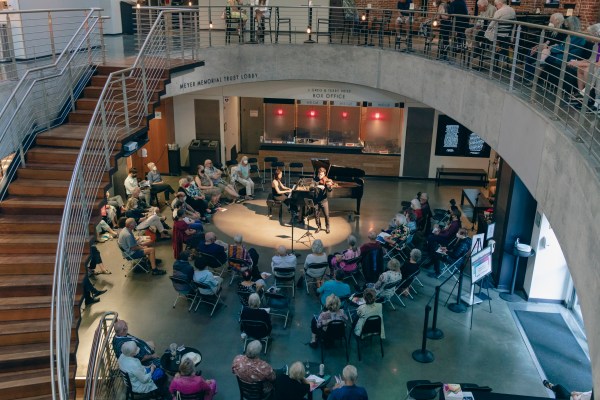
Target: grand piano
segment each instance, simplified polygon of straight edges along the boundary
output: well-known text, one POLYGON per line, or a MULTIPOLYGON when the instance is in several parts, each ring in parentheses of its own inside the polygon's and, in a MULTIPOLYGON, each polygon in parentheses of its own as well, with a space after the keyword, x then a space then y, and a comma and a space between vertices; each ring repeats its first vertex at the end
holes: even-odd
MULTIPOLYGON (((360 216, 360 207, 362 198, 364 191, 364 181, 365 171, 361 169, 349 167, 338 166, 330 164, 329 159, 310 159, 314 169, 313 179, 317 180, 318 169, 322 167, 327 171, 328 178, 334 181, 333 190, 329 193, 328 198, 351 198, 356 199, 356 207, 355 214, 360 216)), ((307 185, 298 185, 297 189, 292 194, 292 198, 298 205, 302 204, 305 198, 313 198, 313 193, 310 189, 307 185)))

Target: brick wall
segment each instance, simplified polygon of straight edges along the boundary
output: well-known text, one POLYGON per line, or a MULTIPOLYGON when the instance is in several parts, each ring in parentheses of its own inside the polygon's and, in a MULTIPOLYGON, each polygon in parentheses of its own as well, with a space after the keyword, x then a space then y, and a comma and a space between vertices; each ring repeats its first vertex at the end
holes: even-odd
MULTIPOLYGON (((544 0, 521 0, 521 5, 513 6, 518 13, 535 13, 536 8, 540 8, 540 13, 549 15, 556 12, 560 12, 566 15, 566 10, 563 5, 566 4, 575 4, 574 15, 581 17, 583 28, 600 21, 600 0, 560 0, 561 6, 558 8, 543 8, 544 0)), ((357 7, 365 7, 369 2, 373 8, 383 8, 396 9, 397 0, 357 0, 357 7)), ((473 16, 476 0, 466 0, 470 14, 473 16)), ((435 12, 437 8, 433 6, 434 0, 428 0, 428 11, 435 12)), ((415 4, 415 8, 419 9, 423 3, 423 0, 413 0, 415 4)))

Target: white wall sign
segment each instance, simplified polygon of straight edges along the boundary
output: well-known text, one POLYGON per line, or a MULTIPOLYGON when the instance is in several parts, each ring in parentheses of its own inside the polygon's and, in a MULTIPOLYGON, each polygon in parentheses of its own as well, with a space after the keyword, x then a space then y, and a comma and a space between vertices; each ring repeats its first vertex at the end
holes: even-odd
POLYGON ((258 117, 259 113, 258 110, 250 110, 249 112, 249 116, 254 118, 258 117))
POLYGON ((313 88, 308 88, 308 92, 313 99, 322 99, 324 100, 329 99, 333 99, 342 100, 346 99, 346 95, 352 94, 351 89, 330 88, 320 87, 315 87, 313 88))
POLYGON ((260 76, 255 72, 248 72, 244 73, 209 77, 191 80, 185 75, 179 82, 179 91, 183 92, 201 89, 205 86, 220 84, 226 84, 241 83, 245 81, 256 80, 260 76))
POLYGON ((155 111, 155 119, 162 119, 162 112, 158 111, 155 111))

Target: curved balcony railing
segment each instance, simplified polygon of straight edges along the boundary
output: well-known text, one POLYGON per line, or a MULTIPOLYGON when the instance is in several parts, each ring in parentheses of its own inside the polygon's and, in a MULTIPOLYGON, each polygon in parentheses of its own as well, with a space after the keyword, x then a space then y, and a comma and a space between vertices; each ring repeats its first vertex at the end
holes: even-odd
MULTIPOLYGON (((56 262, 54 318, 56 337, 53 342, 63 352, 57 353, 58 376, 68 370, 68 345, 72 302, 96 189, 102 175, 109 166, 111 154, 118 137, 135 129, 145 119, 149 97, 162 70, 177 60, 184 62, 198 59, 202 48, 240 44, 269 45, 277 42, 312 45, 316 44, 366 46, 391 51, 400 51, 448 63, 455 68, 468 69, 497 82, 548 114, 549 118, 562 121, 566 131, 583 144, 588 152, 598 159, 599 147, 598 116, 588 104, 597 79, 596 57, 599 38, 549 27, 513 21, 495 22, 489 19, 469 17, 469 24, 491 25, 487 40, 482 39, 482 32, 463 41, 462 28, 467 21, 450 16, 443 24, 439 15, 407 11, 402 14, 397 10, 314 7, 270 7, 270 20, 255 20, 255 8, 244 7, 235 14, 229 14, 221 7, 167 9, 139 7, 135 14, 140 52, 133 67, 111 74, 102 94, 76 164, 63 217, 56 262), (587 77, 578 82, 576 72, 566 67, 571 55, 592 59, 587 77), (557 35, 566 35, 561 45, 562 54, 555 52, 547 58, 532 49, 554 39, 557 35), (576 108, 576 99, 567 98, 573 105, 563 102, 566 94, 574 93, 578 84, 585 88, 580 109, 576 108), (532 78, 523 80, 527 65, 532 78), (145 106, 129 108, 130 102, 141 103, 145 106), (396 24, 397 17, 403 18, 396 24)), ((86 384, 85 399, 113 398, 115 393, 115 359, 105 344, 111 334, 104 331, 106 323, 102 321, 98 329, 104 332, 95 336, 86 384)), ((69 387, 63 387, 60 393, 63 399, 69 387)))

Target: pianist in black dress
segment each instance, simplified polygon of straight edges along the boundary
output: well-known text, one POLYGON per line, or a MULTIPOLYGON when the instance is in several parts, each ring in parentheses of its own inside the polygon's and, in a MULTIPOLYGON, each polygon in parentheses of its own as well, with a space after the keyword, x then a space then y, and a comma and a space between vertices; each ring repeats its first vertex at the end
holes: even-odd
MULTIPOLYGON (((282 170, 278 168, 275 172, 274 180, 272 182, 272 194, 273 200, 281 201, 289 207, 292 214, 293 215, 298 213, 298 208, 295 202, 293 202, 291 196, 287 197, 292 191, 292 189, 285 186, 281 181, 283 174, 282 170)), ((300 218, 299 222, 303 221, 300 218)), ((290 219, 290 223, 292 222, 290 219)))

